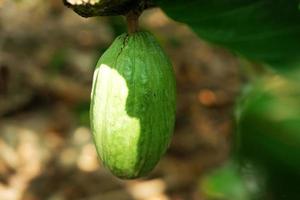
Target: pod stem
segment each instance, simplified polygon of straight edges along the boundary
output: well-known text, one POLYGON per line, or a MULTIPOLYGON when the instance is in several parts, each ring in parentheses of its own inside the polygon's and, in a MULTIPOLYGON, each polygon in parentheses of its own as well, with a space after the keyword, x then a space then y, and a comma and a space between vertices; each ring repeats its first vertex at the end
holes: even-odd
POLYGON ((136 10, 132 10, 128 12, 125 16, 126 16, 128 31, 129 35, 130 35, 138 31, 139 29, 139 17, 141 13, 141 12, 136 10))

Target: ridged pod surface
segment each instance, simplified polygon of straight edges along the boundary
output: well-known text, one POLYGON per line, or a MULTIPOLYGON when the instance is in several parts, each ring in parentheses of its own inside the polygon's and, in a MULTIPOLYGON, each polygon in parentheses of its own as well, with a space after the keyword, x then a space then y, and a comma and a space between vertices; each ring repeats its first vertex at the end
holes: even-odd
POLYGON ((94 140, 98 154, 101 158, 104 165, 117 177, 128 179, 144 176, 152 170, 165 152, 170 142, 174 126, 176 105, 176 90, 174 73, 171 64, 169 60, 153 36, 147 32, 137 32, 131 35, 124 34, 116 38, 116 39, 110 47, 102 56, 98 62, 95 70, 91 98, 91 124, 94 140))

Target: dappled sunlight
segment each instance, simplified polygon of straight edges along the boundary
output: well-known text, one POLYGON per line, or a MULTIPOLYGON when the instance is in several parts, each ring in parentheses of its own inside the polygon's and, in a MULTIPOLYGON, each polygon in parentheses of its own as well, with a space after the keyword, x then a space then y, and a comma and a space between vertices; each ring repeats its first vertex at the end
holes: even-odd
POLYGON ((97 154, 95 149, 94 144, 86 144, 83 148, 77 161, 77 167, 83 171, 89 172, 98 170, 99 168, 99 161, 97 158, 97 154))
POLYGON ((28 184, 32 179, 40 174, 42 169, 42 155, 43 151, 39 143, 39 139, 37 134, 34 130, 16 125, 17 124, 8 124, 5 126, 0 127, 0 131, 3 139, 0 139, 0 174, 8 174, 11 176, 1 178, 7 181, 0 184, 0 189, 1 199, 13 200, 17 200, 21 198, 22 194, 26 189, 28 184))
POLYGON ((19 163, 18 157, 14 148, 8 144, 2 139, 0 139, 0 151, 1 161, 3 162, 10 167, 16 167, 20 164, 19 163))
POLYGON ((97 170, 100 167, 95 148, 93 145, 92 138, 90 130, 86 127, 77 127, 74 131, 71 138, 70 137, 69 145, 62 149, 59 155, 59 163, 66 167, 74 167, 75 165, 81 170, 89 172, 97 170))
POLYGON ((41 156, 42 151, 36 151, 42 148, 40 147, 36 132, 26 129, 20 129, 19 131, 20 139, 18 143, 17 152, 19 156, 20 165, 22 170, 25 175, 26 173, 29 177, 33 177, 35 176, 41 172, 41 160, 42 154, 41 156))
POLYGON ((68 148, 64 148, 61 152, 58 158, 59 164, 60 164, 64 167, 71 167, 77 162, 78 152, 75 148, 71 147, 66 147, 68 148))
POLYGON ((167 186, 164 180, 162 179, 154 179, 150 180, 132 181, 128 181, 126 184, 127 191, 132 195, 134 199, 139 200, 170 200, 166 194, 165 194, 167 186))
POLYGON ((91 132, 89 128, 85 127, 77 127, 74 131, 73 138, 72 136, 72 141, 75 145, 79 145, 91 142, 92 138, 91 137, 91 132))

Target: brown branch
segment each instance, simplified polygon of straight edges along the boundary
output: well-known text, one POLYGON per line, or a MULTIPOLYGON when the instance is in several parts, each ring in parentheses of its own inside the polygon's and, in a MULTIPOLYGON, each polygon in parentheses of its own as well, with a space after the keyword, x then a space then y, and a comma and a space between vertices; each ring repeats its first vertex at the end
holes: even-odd
POLYGON ((154 7, 155 5, 150 1, 152 0, 63 0, 64 4, 68 7, 72 9, 78 14, 83 17, 104 16, 122 15, 126 15, 129 11, 134 10, 143 10, 147 8, 154 7))

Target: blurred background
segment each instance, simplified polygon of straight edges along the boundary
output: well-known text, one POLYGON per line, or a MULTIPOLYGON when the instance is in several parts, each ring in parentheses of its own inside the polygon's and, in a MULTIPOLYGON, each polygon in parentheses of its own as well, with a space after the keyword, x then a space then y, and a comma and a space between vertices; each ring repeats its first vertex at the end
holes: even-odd
MULTIPOLYGON (((176 73, 178 101, 175 132, 170 148, 150 176, 144 179, 128 181, 121 181, 110 174, 98 160, 92 140, 89 125, 89 105, 93 71, 97 61, 101 55, 118 35, 126 31, 123 17, 101 17, 85 19, 80 17, 71 10, 64 7, 61 0, 0 0, 0 200, 75 200, 79 199, 92 200, 207 200, 203 187, 203 175, 224 163, 228 158, 231 147, 232 135, 234 129, 233 108, 245 78, 240 71, 238 60, 225 50, 206 43, 198 38, 187 26, 172 21, 159 9, 152 9, 145 12, 140 20, 142 29, 151 31, 157 38, 172 61, 176 73)), ((230 179, 225 177, 225 184, 230 179)))

